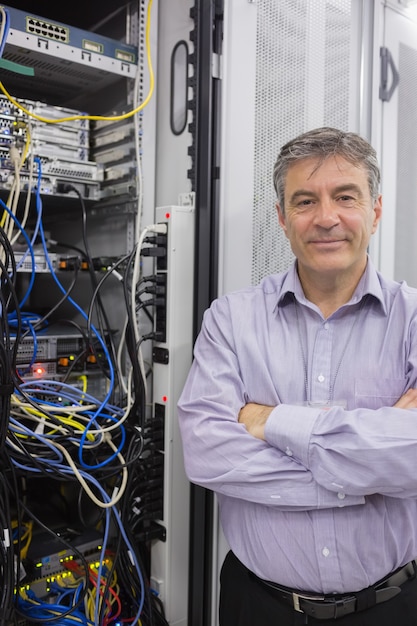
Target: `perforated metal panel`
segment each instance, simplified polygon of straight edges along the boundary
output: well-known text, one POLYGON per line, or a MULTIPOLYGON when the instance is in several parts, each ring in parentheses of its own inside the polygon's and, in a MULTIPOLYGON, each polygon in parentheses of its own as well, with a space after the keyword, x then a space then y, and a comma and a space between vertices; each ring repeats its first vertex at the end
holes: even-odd
POLYGON ((349 125, 349 109, 352 90, 359 80, 351 62, 351 41, 353 36, 352 17, 352 0, 258 0, 257 29, 256 110, 255 171, 253 231, 252 283, 256 284, 264 275, 285 269, 294 259, 287 240, 280 229, 274 207, 276 199, 272 181, 273 166, 280 147, 298 134, 312 128, 327 125, 347 130, 349 125))

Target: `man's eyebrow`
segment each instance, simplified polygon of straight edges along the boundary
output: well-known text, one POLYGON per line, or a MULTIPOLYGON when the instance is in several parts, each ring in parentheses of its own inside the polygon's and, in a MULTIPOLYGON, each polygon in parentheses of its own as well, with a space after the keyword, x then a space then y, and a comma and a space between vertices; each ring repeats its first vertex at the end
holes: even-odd
MULTIPOLYGON (((354 183, 345 183, 347 184, 340 185, 331 190, 333 194, 336 194, 345 192, 349 192, 348 191, 357 193, 358 195, 362 195, 362 190, 360 186, 354 183)), ((293 193, 289 199, 289 203, 294 203, 298 198, 303 197, 311 198, 316 196, 315 192, 305 189, 298 189, 293 193)))
POLYGON ((315 193, 309 190, 299 189, 293 193, 289 199, 289 202, 292 203, 296 201, 299 197, 315 197, 315 193))

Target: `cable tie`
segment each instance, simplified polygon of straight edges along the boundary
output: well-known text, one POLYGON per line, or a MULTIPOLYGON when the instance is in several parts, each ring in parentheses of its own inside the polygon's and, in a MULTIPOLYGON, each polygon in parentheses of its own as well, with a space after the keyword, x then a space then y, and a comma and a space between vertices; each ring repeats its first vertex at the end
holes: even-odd
POLYGON ((132 565, 135 566, 135 564, 132 554, 130 550, 127 551, 129 552, 127 552, 132 565))

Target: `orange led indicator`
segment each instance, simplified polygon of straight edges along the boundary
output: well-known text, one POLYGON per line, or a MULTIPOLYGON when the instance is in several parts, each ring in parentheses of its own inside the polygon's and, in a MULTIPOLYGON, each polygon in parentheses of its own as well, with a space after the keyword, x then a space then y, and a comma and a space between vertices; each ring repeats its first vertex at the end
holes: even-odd
POLYGON ((163 395, 165 396, 162 396, 162 400, 163 402, 167 402, 168 399, 167 396, 163 395))
POLYGON ((168 219, 169 219, 171 215, 170 214, 168 211, 165 215, 165 218, 168 219))

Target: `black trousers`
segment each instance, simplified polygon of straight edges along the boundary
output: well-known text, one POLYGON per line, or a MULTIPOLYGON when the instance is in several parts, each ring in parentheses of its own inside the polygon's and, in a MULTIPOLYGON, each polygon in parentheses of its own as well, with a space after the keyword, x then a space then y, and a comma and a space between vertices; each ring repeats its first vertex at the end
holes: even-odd
POLYGON ((351 614, 336 620, 318 620, 296 611, 278 600, 266 588, 250 575, 246 567, 235 557, 233 553, 229 551, 223 564, 220 576, 220 597, 219 620, 220 626, 300 626, 306 624, 314 626, 417 626, 417 577, 411 579, 402 585, 400 594, 387 601, 361 612, 351 614))

